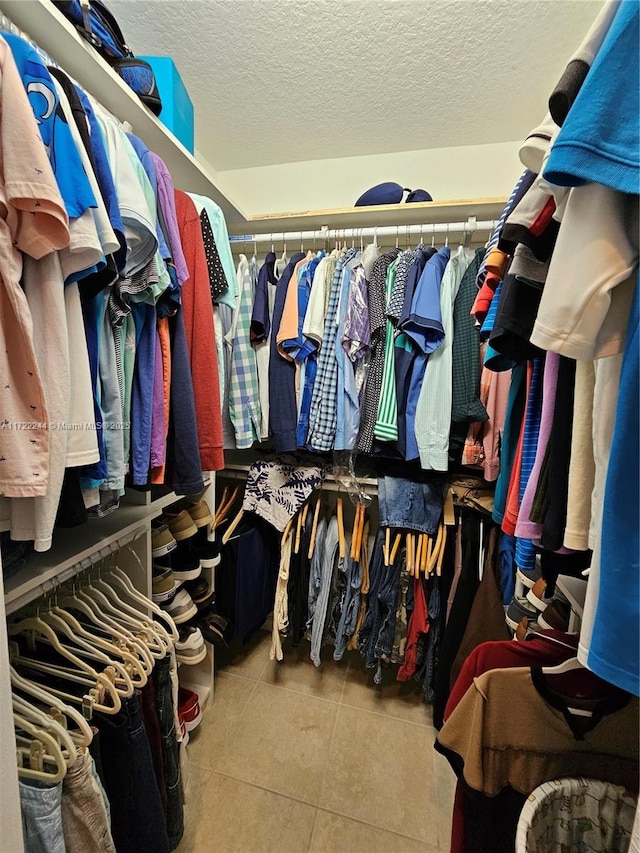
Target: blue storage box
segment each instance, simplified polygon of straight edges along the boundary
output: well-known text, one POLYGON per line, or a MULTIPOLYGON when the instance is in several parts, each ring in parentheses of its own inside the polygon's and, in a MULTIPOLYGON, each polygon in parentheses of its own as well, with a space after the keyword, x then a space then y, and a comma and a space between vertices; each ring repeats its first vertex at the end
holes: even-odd
POLYGON ((194 112, 193 105, 174 62, 170 57, 154 56, 139 56, 153 68, 162 103, 162 109, 159 119, 193 155, 194 152, 194 112))

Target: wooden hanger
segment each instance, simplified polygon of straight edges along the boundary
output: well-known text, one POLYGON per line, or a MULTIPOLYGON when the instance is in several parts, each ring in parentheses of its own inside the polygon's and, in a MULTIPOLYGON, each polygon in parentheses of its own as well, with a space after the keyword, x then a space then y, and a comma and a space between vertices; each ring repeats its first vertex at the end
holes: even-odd
POLYGON ((320 511, 321 501, 321 495, 319 494, 316 500, 311 534, 308 555, 308 559, 312 558, 314 552, 320 511))
POLYGON ((232 521, 223 535, 221 541, 223 545, 228 543, 228 542, 241 522, 244 515, 244 510, 241 508, 232 521))
POLYGON ((390 564, 394 564, 397 557, 397 554, 401 544, 402 540, 402 534, 396 534, 392 549, 391 548, 390 560, 390 564))
POLYGON ((390 527, 387 527, 385 533, 385 539, 383 548, 384 558, 384 565, 389 567, 390 563, 390 541, 391 534, 390 527))
POLYGON ((343 500, 341 496, 338 496, 336 504, 336 509, 338 529, 338 534, 339 554, 340 558, 344 558, 346 555, 346 542, 344 525, 343 506, 343 500))
POLYGON ((240 487, 235 487, 225 502, 225 496, 227 492, 226 486, 221 502, 221 503, 216 512, 213 524, 213 529, 215 529, 225 520, 230 510, 238 498, 240 491, 240 487))

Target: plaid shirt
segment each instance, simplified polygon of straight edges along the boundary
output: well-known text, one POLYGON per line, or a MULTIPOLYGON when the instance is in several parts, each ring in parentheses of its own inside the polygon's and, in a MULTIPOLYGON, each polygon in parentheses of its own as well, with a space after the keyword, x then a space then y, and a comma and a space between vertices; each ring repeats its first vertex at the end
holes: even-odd
POLYGON ((336 428, 337 377, 338 367, 335 355, 335 341, 338 330, 336 319, 341 287, 343 269, 346 263, 354 257, 357 252, 351 248, 338 261, 335 268, 326 316, 322 343, 319 355, 310 411, 307 445, 316 451, 329 451, 333 446, 336 428))
POLYGON ((241 255, 237 270, 238 302, 230 335, 232 343, 231 372, 229 387, 229 414, 235 431, 236 445, 238 449, 249 449, 260 434, 261 412, 257 366, 255 352, 250 340, 250 329, 256 282, 252 276, 246 256, 241 255))

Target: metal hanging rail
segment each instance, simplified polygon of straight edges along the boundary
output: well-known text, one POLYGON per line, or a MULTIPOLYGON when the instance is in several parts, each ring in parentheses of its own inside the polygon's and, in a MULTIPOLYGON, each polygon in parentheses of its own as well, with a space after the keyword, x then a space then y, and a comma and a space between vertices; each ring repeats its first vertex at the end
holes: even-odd
POLYGON ((341 241, 349 239, 353 241, 371 237, 395 237, 399 239, 410 236, 419 236, 424 240, 437 234, 471 236, 477 231, 491 232, 495 226, 495 220, 478 221, 471 215, 466 221, 417 225, 381 226, 333 228, 324 227, 314 230, 233 235, 229 238, 231 243, 295 243, 299 240, 301 244, 317 241, 341 241))

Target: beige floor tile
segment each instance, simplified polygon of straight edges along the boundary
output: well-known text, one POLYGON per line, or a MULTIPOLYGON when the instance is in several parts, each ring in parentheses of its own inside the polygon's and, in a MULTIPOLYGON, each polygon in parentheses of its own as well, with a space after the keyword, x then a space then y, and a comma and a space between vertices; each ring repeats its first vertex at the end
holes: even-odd
POLYGON ((221 752, 217 767, 219 771, 233 777, 312 804, 317 804, 322 782, 329 758, 329 750, 339 705, 264 683, 258 683, 244 711, 233 727, 221 752))
POLYGON ((191 764, 189 770, 189 779, 185 797, 186 801, 184 812, 184 835, 175 853, 193 853, 197 850, 196 839, 198 828, 203 816, 209 808, 209 801, 210 782, 213 776, 211 772, 191 764))
POLYGON ((179 848, 179 853, 266 853, 307 853, 316 808, 216 773, 209 773, 201 779, 202 789, 200 804, 192 803, 189 813, 191 826, 179 848))
POLYGON ((374 670, 365 668, 362 658, 356 653, 350 657, 342 700, 342 704, 382 714, 426 726, 432 726, 432 709, 424 700, 418 684, 414 681, 400 682, 395 681, 396 666, 383 671, 383 684, 377 688, 373 683, 374 670))
POLYGON ((437 791, 438 816, 437 814, 438 842, 442 850, 448 850, 450 846, 451 830, 451 822, 456 785, 456 777, 445 757, 433 749, 433 760, 437 791))
POLYGON ((341 696, 347 670, 347 663, 328 660, 318 667, 313 664, 309 656, 309 644, 305 641, 295 649, 284 647, 284 662, 269 661, 261 677, 262 681, 310 695, 317 696, 326 700, 335 701, 340 701, 341 696))
POLYGON ((396 834, 335 814, 323 811, 319 809, 316 816, 309 853, 428 853, 437 849, 431 846, 425 847, 424 842, 396 834))
POLYGON ((216 650, 216 657, 217 665, 219 671, 242 676, 254 680, 259 680, 269 660, 270 635, 263 631, 258 631, 246 646, 235 645, 230 649, 216 650))
POLYGON ((437 808, 435 780, 429 756, 433 740, 432 730, 389 717, 363 711, 342 705, 339 712, 329 760, 329 768, 318 806, 422 841, 437 846, 437 808))
POLYGON ((190 741, 187 747, 190 762, 206 769, 216 770, 222 748, 239 720, 256 685, 255 681, 222 672, 216 675, 213 701, 206 708, 202 723, 190 736, 190 741))

